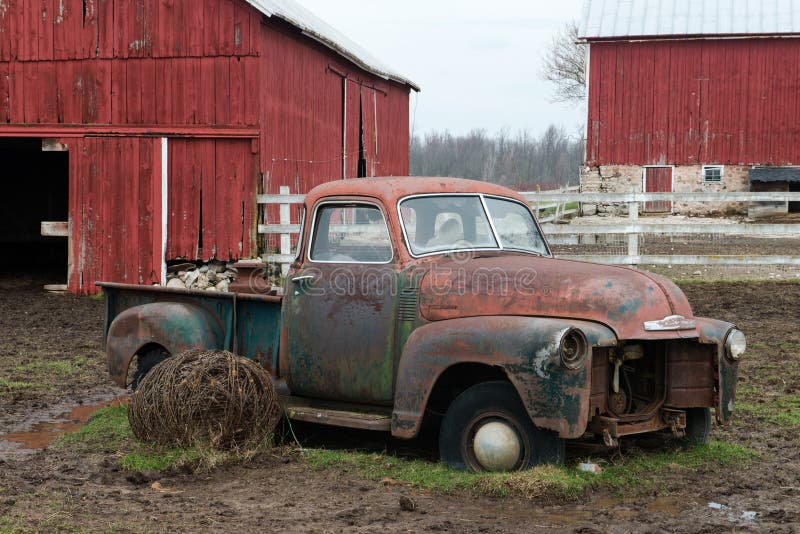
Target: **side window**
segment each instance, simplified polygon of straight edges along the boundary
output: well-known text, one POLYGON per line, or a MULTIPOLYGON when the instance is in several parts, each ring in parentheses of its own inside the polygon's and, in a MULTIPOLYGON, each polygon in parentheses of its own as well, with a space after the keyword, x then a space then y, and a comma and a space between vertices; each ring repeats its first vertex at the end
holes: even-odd
POLYGON ((311 261, 338 263, 389 263, 393 255, 390 237, 385 219, 380 209, 372 205, 356 204, 330 204, 319 207, 316 212, 310 257, 311 261))
POLYGON ((541 254, 547 254, 547 248, 536 226, 533 218, 528 208, 515 202, 496 198, 485 198, 486 205, 495 224, 495 228, 504 248, 515 250, 519 250, 541 254))

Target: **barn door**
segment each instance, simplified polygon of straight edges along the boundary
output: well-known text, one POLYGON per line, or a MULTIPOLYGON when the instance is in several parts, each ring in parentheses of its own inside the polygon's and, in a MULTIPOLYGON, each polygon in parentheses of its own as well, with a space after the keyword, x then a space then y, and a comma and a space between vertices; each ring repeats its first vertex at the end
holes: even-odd
MULTIPOLYGON (((673 171, 672 167, 646 167, 644 175, 644 190, 646 193, 665 192, 672 192, 673 179, 672 175, 673 171)), ((672 211, 672 201, 656 201, 645 203, 645 212, 650 213, 663 213, 672 211)))
POLYGON ((168 229, 166 259, 208 260, 213 259, 229 261, 251 256, 255 251, 254 220, 256 211, 255 198, 258 175, 257 155, 253 153, 251 139, 174 139, 169 142, 168 229))

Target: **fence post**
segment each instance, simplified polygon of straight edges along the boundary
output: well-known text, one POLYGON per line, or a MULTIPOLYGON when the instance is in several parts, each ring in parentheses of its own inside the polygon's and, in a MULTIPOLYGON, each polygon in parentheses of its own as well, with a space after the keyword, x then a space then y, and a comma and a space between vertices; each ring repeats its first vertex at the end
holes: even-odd
MULTIPOLYGON (((628 234, 628 256, 631 257, 639 256, 639 233, 628 234)), ((637 222, 639 218, 639 202, 628 202, 628 217, 630 222, 633 223, 637 222)))
MULTIPOLYGON (((289 255, 292 253, 291 248, 291 236, 287 233, 282 233, 280 239, 280 255, 289 255)), ((280 225, 290 225, 290 204, 286 203, 280 203, 280 225)), ((290 195, 290 188, 287 186, 280 186, 280 195, 290 195)), ((289 268, 289 264, 283 263, 281 265, 282 275, 287 275, 289 268)))

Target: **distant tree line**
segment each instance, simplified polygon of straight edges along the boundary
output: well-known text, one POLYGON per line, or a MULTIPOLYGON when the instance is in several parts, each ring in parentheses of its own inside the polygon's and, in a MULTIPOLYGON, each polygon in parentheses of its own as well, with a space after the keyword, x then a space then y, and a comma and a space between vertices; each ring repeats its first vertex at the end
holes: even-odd
POLYGON ((465 135, 454 135, 449 132, 431 131, 422 137, 414 136, 410 142, 411 174, 417 176, 445 176, 466 178, 496 183, 520 190, 550 189, 579 183, 579 168, 583 159, 583 142, 576 136, 570 137, 560 128, 551 125, 541 136, 537 137, 524 130, 512 136, 507 131, 491 136, 483 130, 474 130, 465 135))

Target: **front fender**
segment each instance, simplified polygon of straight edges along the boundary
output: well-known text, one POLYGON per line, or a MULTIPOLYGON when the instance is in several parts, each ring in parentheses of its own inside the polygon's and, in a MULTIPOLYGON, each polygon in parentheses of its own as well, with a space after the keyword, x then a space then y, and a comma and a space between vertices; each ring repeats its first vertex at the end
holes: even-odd
POLYGON ((224 329, 217 319, 210 313, 202 308, 191 304, 172 302, 162 302, 142 305, 130 308, 119 314, 110 325, 106 342, 107 365, 112 380, 125 388, 130 361, 142 347, 151 344, 161 345, 171 354, 176 354, 192 348, 224 348, 224 329))
POLYGON ((717 422, 723 425, 730 421, 734 408, 739 363, 729 360, 725 355, 725 344, 727 337, 732 330, 736 328, 734 324, 712 319, 695 317, 694 319, 697 325, 697 329, 700 335, 699 339, 700 343, 716 345, 716 371, 715 375, 716 385, 715 411, 717 422))
POLYGON ((502 368, 515 388, 534 424, 538 427, 555 431, 563 438, 577 438, 583 434, 588 422, 591 385, 591 352, 583 368, 571 372, 561 365, 558 351, 560 338, 566 329, 577 328, 584 333, 591 347, 616 345, 617 341, 613 332, 605 326, 591 322, 516 316, 493 316, 452 319, 428 324, 415 330, 405 344, 399 366, 392 423, 392 435, 402 438, 413 438, 418 434, 429 396, 439 377, 451 366, 462 363, 479 363, 502 368))

